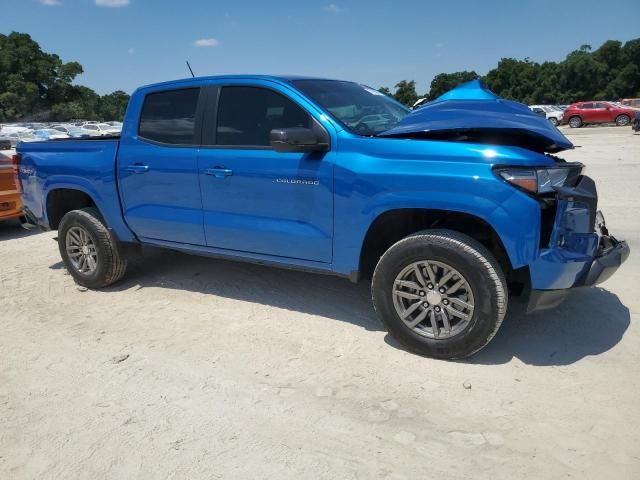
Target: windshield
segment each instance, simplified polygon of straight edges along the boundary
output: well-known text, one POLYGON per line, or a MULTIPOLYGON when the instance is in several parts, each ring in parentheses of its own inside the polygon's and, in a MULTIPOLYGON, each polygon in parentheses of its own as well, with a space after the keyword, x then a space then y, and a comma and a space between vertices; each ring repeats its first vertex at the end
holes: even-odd
POLYGON ((371 136, 394 127, 408 114, 410 110, 386 95, 374 89, 352 82, 329 80, 294 80, 293 84, 332 115, 336 120, 353 133, 365 136, 371 136))

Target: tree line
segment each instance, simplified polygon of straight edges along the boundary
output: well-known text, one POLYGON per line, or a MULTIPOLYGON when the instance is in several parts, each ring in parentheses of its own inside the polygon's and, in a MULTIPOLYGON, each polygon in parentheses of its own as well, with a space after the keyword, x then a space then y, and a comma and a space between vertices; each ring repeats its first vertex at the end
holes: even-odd
POLYGON ((465 71, 438 74, 432 80, 428 91, 421 95, 417 93, 415 80, 403 80, 396 84, 394 93, 387 87, 380 87, 380 91, 409 106, 422 96, 432 100, 458 85, 464 82, 476 79, 482 79, 487 87, 499 96, 527 104, 569 104, 577 101, 592 100, 617 100, 623 98, 640 98, 640 38, 623 43, 613 40, 606 41, 597 50, 592 50, 591 45, 584 45, 568 54, 562 62, 535 62, 528 58, 521 60, 510 58, 501 58, 496 67, 483 76, 474 71, 465 71))
MULTIPOLYGON (((418 94, 415 80, 403 80, 397 83, 393 92, 389 88, 381 87, 380 91, 407 105, 412 105, 420 96, 432 100, 463 82, 480 78, 493 92, 502 97, 528 104, 566 104, 583 100, 616 100, 627 97, 640 97, 640 38, 623 43, 613 40, 606 41, 595 51, 587 44, 568 54, 563 61, 538 63, 528 59, 501 58, 496 67, 483 76, 474 71, 463 71, 436 75, 423 95, 418 94)), ((94 120, 122 120, 129 98, 128 94, 120 90, 101 96, 88 87, 73 84, 73 80, 84 71, 78 62, 63 63, 58 55, 46 53, 28 34, 13 32, 8 35, 0 34, 0 122, 17 121, 65 121, 75 118, 94 120)))
POLYGON ((72 84, 73 80, 84 71, 78 62, 63 63, 58 55, 46 53, 40 47, 28 34, 13 32, 8 35, 0 34, 0 122, 19 121, 66 121, 72 119, 103 120, 122 120, 129 98, 128 94, 119 90, 107 95, 101 96, 88 87, 72 84))

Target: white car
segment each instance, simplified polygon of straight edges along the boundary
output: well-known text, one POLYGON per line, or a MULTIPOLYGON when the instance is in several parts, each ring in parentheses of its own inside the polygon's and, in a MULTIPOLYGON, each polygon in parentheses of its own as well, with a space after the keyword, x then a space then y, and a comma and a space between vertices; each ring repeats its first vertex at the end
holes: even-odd
POLYGON ((93 136, 97 134, 93 131, 87 130, 81 127, 78 127, 72 124, 70 125, 55 125, 50 128, 57 130, 70 136, 70 137, 77 138, 93 136))
POLYGON ((529 109, 533 111, 540 110, 544 111, 546 117, 555 127, 561 123, 564 111, 559 108, 553 105, 530 105, 529 109))
POLYGON ((67 134, 58 130, 51 128, 44 128, 42 129, 34 130, 33 134, 37 137, 42 140, 47 140, 64 139, 71 138, 67 134))
POLYGON ((94 124, 92 123, 88 123, 83 126, 84 129, 91 131, 93 135, 107 136, 110 135, 120 135, 120 129, 106 123, 98 123, 94 124))

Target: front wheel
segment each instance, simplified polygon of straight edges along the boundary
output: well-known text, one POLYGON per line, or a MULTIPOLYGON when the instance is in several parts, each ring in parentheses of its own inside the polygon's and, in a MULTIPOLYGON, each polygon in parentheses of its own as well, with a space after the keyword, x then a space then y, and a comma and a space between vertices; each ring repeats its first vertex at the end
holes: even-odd
POLYGON ((391 334, 408 349, 417 353, 435 358, 450 359, 467 357, 480 350, 494 337, 506 314, 508 298, 506 283, 501 267, 490 252, 480 243, 468 236, 451 230, 425 230, 397 242, 382 256, 375 270, 372 283, 372 295, 375 309, 391 334))
POLYGON ((559 122, 558 118, 552 117, 548 119, 553 126, 558 126, 559 122))
POLYGON ((112 284, 119 280, 126 272, 127 262, 123 257, 116 239, 106 226, 96 208, 86 208, 79 210, 73 210, 64 215, 59 225, 58 242, 60 254, 67 269, 77 283, 85 287, 95 289, 104 287, 112 284))
POLYGON ((629 116, 624 114, 622 114, 617 117, 616 116, 615 122, 617 126, 628 126, 631 120, 629 116))

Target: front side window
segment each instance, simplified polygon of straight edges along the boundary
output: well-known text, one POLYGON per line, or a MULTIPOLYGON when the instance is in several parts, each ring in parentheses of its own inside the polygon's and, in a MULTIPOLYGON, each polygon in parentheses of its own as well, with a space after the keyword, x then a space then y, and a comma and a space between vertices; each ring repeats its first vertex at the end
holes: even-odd
POLYGON ((366 136, 372 136, 394 127, 410 112, 408 108, 380 92, 371 88, 353 82, 330 80, 293 80, 293 85, 304 93, 317 103, 329 113, 340 123, 353 133, 366 136))
POLYGON ((270 133, 272 129, 298 127, 311 128, 311 117, 297 104, 283 95, 265 88, 241 86, 229 86, 222 89, 219 99, 216 133, 216 144, 227 146, 257 146, 261 147, 270 146, 270 133))
POLYGON ((146 96, 141 114, 138 133, 141 138, 165 144, 180 145, 190 145, 196 143, 194 138, 195 130, 195 120, 200 88, 183 89, 153 93, 146 96))

